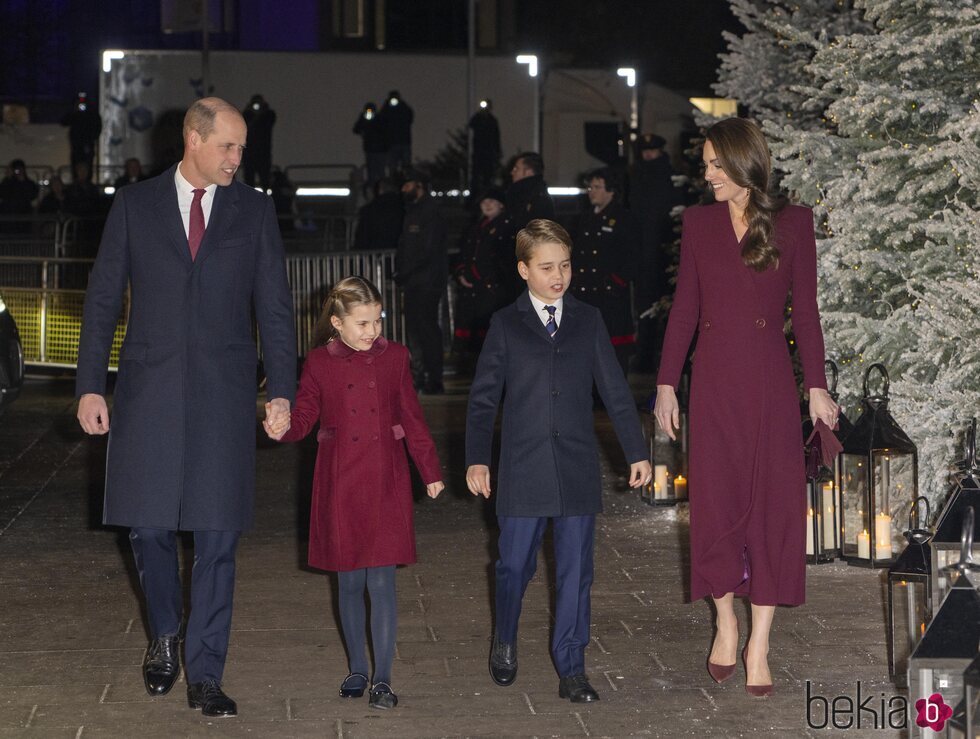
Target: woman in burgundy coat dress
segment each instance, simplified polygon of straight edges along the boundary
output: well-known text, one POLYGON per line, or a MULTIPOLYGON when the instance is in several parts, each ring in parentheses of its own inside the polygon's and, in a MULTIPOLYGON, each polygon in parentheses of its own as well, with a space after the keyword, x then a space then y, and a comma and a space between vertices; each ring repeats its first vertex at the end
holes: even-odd
POLYGON ((370 595, 372 640, 375 662, 369 705, 376 708, 393 708, 398 701, 390 686, 397 616, 395 608, 395 566, 416 561, 411 481, 405 450, 406 444, 430 496, 435 498, 444 487, 439 461, 411 380, 408 349, 381 336, 381 298, 376 288, 360 276, 339 281, 326 300, 313 343, 317 344, 306 359, 288 428, 267 428, 271 435, 284 441, 300 441, 319 421, 319 445, 314 474, 310 526, 309 564, 316 568, 338 572, 341 620, 350 663, 350 673, 341 685, 340 696, 350 698, 362 696, 368 684, 368 665, 365 647, 365 588, 370 595))
POLYGON ((748 596, 752 608, 751 634, 743 651, 748 693, 764 697, 773 691, 767 659, 769 633, 776 605, 799 605, 805 600, 805 520, 803 443, 798 410, 798 395, 783 326, 787 294, 792 293, 792 324, 799 346, 811 417, 835 426, 838 409, 827 392, 823 369, 824 347, 816 299, 816 255, 812 213, 808 208, 791 205, 769 193, 770 154, 760 128, 743 119, 731 118, 710 127, 703 152, 706 177, 717 203, 688 209, 684 215, 680 269, 659 370, 655 417, 672 439, 679 422, 675 392, 692 337, 698 329, 690 398, 690 432, 691 600, 711 596, 716 607, 716 634, 708 662, 709 674, 720 683, 735 671, 739 636, 732 597, 748 596))

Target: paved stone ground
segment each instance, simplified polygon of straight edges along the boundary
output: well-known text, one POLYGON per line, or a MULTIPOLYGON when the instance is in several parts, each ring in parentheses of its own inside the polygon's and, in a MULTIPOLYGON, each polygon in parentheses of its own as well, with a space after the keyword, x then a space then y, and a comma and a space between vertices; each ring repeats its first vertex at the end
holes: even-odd
MULTIPOLYGON (((807 605, 778 611, 770 658, 777 690, 770 700, 751 700, 743 691, 744 672, 722 687, 714 684, 703 669, 711 638, 711 613, 706 603, 685 603, 686 508, 648 508, 625 486, 624 465, 607 419, 597 413, 597 425, 606 457, 606 511, 598 524, 592 641, 587 657, 589 673, 603 700, 585 707, 560 700, 548 652, 550 563, 546 555, 527 594, 521 628, 519 678, 514 686, 498 689, 489 679, 486 666, 491 621, 490 574, 495 542, 490 509, 465 491, 463 461, 465 386, 450 386, 450 395, 424 401, 446 471, 447 491, 437 501, 419 500, 416 516, 420 563, 398 571, 399 635, 393 682, 402 702, 393 712, 372 712, 364 701, 342 701, 336 692, 347 667, 333 606, 335 586, 328 575, 305 567, 305 532, 314 445, 279 446, 260 442, 257 526, 241 543, 235 618, 224 688, 240 703, 240 717, 210 721, 185 706, 183 681, 167 697, 151 699, 144 692, 139 670, 146 639, 126 537, 99 525, 104 441, 85 439, 75 423, 71 381, 31 381, 20 399, 0 420, 0 737, 423 737, 456 736, 898 737, 899 731, 866 729, 835 732, 806 728, 805 683, 822 696, 870 694, 872 708, 897 692, 887 681, 881 574, 836 564, 810 567, 807 605)), ((652 379, 640 377, 634 387, 641 398, 652 379)))

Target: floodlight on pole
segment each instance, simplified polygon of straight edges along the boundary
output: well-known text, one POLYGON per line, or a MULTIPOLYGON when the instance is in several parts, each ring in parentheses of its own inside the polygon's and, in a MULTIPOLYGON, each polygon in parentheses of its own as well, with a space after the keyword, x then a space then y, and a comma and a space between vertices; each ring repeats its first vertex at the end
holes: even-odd
POLYGON ((102 66, 103 72, 108 73, 111 71, 111 65, 113 60, 124 58, 125 54, 124 51, 118 50, 104 50, 102 56, 102 66))
POLYGON ((624 78, 627 85, 631 90, 630 119, 630 140, 635 141, 639 124, 639 106, 636 69, 632 67, 622 67, 617 69, 617 75, 624 78))
POLYGON ((522 54, 516 56, 516 62, 519 64, 526 64, 528 67, 528 73, 530 77, 537 77, 538 73, 538 56, 531 54, 522 54))
POLYGON ((532 112, 533 122, 533 150, 540 153, 540 133, 541 123, 540 119, 541 99, 541 79, 538 74, 539 71, 537 55, 531 54, 521 54, 516 56, 516 63, 523 65, 527 65, 527 70, 530 77, 534 79, 534 95, 532 112))

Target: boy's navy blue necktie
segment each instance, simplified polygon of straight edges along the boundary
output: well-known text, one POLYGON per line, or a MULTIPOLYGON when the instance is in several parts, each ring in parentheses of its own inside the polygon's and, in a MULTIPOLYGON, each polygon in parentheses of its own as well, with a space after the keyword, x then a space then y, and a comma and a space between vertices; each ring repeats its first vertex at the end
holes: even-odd
POLYGON ((550 336, 554 337, 554 336, 558 329, 558 326, 555 319, 556 307, 555 305, 547 305, 543 308, 548 312, 549 316, 546 324, 546 328, 550 336))

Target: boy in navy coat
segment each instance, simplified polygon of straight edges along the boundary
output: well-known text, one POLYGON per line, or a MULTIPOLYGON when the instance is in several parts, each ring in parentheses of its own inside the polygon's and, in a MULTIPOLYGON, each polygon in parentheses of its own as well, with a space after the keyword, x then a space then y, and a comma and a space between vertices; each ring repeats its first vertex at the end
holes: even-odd
POLYGON ((632 394, 624 378, 599 311, 567 294, 571 278, 571 240, 564 228, 550 220, 535 219, 519 232, 516 242, 517 269, 529 288, 512 304, 494 313, 478 363, 469 398, 466 435, 467 485, 472 493, 489 497, 492 440, 499 404, 505 388, 496 505, 500 531, 496 569, 496 625, 489 663, 491 676, 498 685, 511 685, 517 674, 516 640, 522 597, 535 571, 538 552, 549 518, 553 521, 557 590, 552 656, 560 678, 559 696, 578 703, 599 700, 585 673, 584 650, 590 640, 590 592, 593 576, 593 549, 595 514, 601 511, 601 481, 598 447, 594 431, 592 387, 595 382, 630 465, 630 487, 650 483, 652 472, 632 394))

